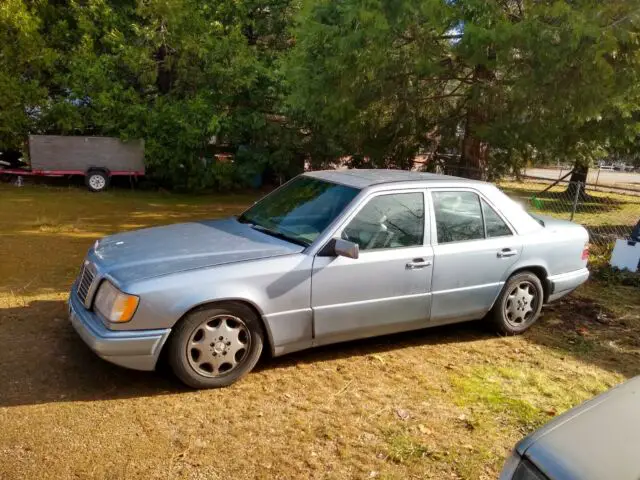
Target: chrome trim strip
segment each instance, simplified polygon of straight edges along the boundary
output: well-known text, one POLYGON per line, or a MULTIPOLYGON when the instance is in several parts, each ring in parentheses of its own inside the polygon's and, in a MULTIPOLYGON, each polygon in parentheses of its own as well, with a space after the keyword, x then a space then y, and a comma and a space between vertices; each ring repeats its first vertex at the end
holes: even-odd
POLYGON ((412 298, 427 297, 431 296, 430 292, 425 293, 413 294, 399 296, 380 298, 359 301, 342 303, 322 306, 314 307, 313 306, 313 310, 325 310, 333 308, 337 308, 354 305, 358 305, 391 301, 398 301, 412 298))
POLYGON ((489 287, 500 286, 504 285, 504 282, 494 282, 496 283, 491 283, 479 285, 474 285, 470 286, 451 289, 434 292, 431 294, 436 295, 447 294, 455 292, 466 291, 472 290, 489 287))
POLYGON ((308 313, 312 311, 312 309, 310 308, 301 308, 303 309, 298 309, 283 311, 263 315, 264 318, 270 319, 279 316, 291 314, 303 313, 307 312, 308 313))

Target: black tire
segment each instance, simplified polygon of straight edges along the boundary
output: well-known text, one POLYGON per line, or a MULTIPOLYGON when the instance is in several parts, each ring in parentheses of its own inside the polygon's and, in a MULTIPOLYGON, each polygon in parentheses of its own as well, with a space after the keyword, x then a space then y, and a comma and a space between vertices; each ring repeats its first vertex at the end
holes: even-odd
MULTIPOLYGON (((263 350, 264 340, 264 330, 261 322, 252 309, 243 304, 235 302, 226 302, 212 306, 199 308, 186 315, 175 327, 168 343, 167 359, 175 375, 184 383, 190 387, 200 389, 225 387, 237 381, 251 371, 257 363, 263 350), (241 359, 227 371, 215 371, 219 368, 205 361, 210 355, 221 354, 217 350, 218 344, 222 344, 222 337, 209 345, 206 337, 197 349, 198 353, 197 357, 193 355, 193 349, 189 348, 193 339, 197 337, 198 332, 205 330, 204 325, 215 326, 219 319, 226 318, 225 322, 234 322, 242 332, 246 340, 246 352, 239 351, 241 359), (208 373, 203 368, 208 364, 212 372, 208 373), (199 361, 203 361, 201 365, 193 365, 199 361), (198 357, 202 354, 202 360, 198 357)), ((224 357, 220 356, 217 361, 224 361, 224 357)))
POLYGON ((88 172, 85 176, 85 183, 88 189, 92 192, 101 192, 107 189, 109 185, 110 178, 108 174, 101 170, 93 170, 88 172))
POLYGON ((523 271, 509 278, 488 316, 489 320, 498 333, 505 335, 515 335, 523 333, 535 323, 539 317, 544 300, 544 291, 539 278, 531 272, 523 271), (524 292, 531 294, 533 298, 528 301, 524 292))

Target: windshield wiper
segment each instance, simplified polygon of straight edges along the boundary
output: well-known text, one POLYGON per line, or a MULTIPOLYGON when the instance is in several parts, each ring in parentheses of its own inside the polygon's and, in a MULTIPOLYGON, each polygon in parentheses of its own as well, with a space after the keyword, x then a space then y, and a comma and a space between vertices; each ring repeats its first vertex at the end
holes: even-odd
MULTIPOLYGON (((309 246, 309 243, 301 239, 289 236, 279 231, 270 229, 261 225, 251 224, 251 228, 274 237, 293 243, 306 247, 309 246)), ((246 223, 251 223, 250 221, 246 223)))

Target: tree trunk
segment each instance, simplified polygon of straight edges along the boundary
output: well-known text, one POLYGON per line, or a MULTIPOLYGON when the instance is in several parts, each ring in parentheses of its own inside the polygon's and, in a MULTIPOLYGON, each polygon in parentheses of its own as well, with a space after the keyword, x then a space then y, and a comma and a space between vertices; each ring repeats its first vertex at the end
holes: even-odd
POLYGON ((566 192, 570 198, 574 198, 576 194, 576 189, 580 188, 579 194, 582 198, 586 195, 585 190, 585 185, 586 187, 589 165, 576 162, 574 165, 573 169, 566 192))
POLYGON ((475 66, 473 78, 474 83, 471 94, 473 101, 469 102, 469 106, 467 111, 464 137, 462 143, 459 175, 469 178, 483 180, 487 179, 487 174, 489 154, 489 144, 478 137, 476 131, 478 127, 484 125, 488 122, 490 114, 489 109, 492 104, 489 85, 494 78, 494 73, 481 64, 475 66))
POLYGON ((467 178, 485 180, 488 164, 489 144, 474 136, 473 132, 476 116, 469 112, 467 115, 465 132, 462 144, 462 155, 458 175, 467 178))

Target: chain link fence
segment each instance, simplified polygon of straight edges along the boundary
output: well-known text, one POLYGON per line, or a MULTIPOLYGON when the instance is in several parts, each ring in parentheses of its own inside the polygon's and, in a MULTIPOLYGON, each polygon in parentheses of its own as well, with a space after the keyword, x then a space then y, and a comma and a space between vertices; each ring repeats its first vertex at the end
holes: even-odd
POLYGON ((585 185, 579 182, 563 182, 557 183, 551 180, 525 178, 520 181, 502 181, 498 184, 507 194, 527 207, 530 212, 573 221, 582 225, 589 231, 593 254, 604 256, 608 261, 615 239, 629 239, 634 226, 640 221, 640 192, 614 190, 610 188, 585 185))

